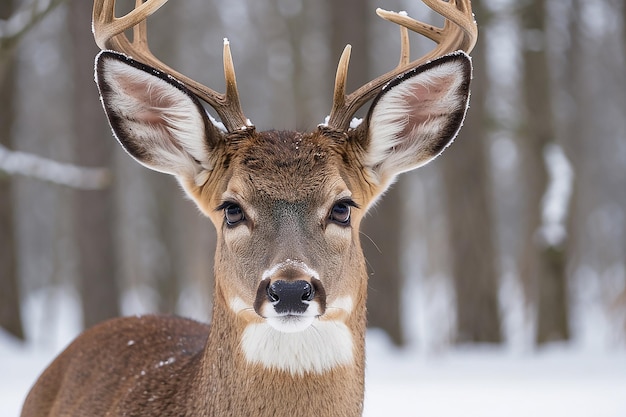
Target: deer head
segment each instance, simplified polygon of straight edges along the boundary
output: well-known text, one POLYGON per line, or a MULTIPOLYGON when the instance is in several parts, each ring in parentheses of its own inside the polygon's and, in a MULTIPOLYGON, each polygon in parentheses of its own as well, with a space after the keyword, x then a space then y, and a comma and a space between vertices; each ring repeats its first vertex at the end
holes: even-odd
POLYGON ((225 307, 238 317, 237 325, 241 327, 244 352, 250 361, 274 367, 297 368, 297 372, 320 371, 353 361, 352 328, 363 328, 367 278, 357 230, 366 211, 400 173, 422 166, 440 154, 453 140, 461 126, 468 105, 471 64, 466 52, 474 46, 476 32, 468 1, 427 2, 448 19, 443 29, 435 29, 401 14, 378 10, 378 15, 402 25, 402 48, 399 66, 346 96, 345 89, 350 47, 345 48, 337 72, 333 105, 327 123, 308 133, 285 131, 258 132, 241 111, 228 41, 224 41, 225 95, 215 92, 165 66, 148 51, 145 18, 166 1, 138 1, 135 10, 122 19, 113 18, 111 1, 99 0, 94 7, 94 34, 103 51, 96 59, 96 76, 104 108, 116 138, 130 155, 148 168, 174 175, 202 212, 211 219, 217 231, 216 276, 216 305, 225 307), (331 322, 330 340, 338 340, 327 360, 301 367, 266 358, 266 352, 259 352, 260 340, 276 339, 278 333, 303 333, 315 326, 317 333, 331 322), (439 45, 427 56, 410 61, 407 28, 431 37, 439 45), (373 101, 365 119, 357 126, 349 126, 355 112, 373 97, 373 101), (224 125, 219 127, 207 114, 200 99, 215 109, 224 125), (132 42, 121 32, 134 26, 134 38, 132 42))

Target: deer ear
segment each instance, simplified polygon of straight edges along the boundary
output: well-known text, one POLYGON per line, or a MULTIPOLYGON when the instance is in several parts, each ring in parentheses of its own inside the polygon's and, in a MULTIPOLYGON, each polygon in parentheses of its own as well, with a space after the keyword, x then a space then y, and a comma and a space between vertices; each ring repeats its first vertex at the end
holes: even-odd
POLYGON ((390 82, 374 100, 367 117, 364 165, 370 169, 374 177, 382 187, 387 187, 399 173, 414 169, 425 164, 437 156, 453 141, 461 126, 468 106, 470 81, 472 72, 471 61, 468 55, 462 52, 458 52, 437 59, 408 71, 390 82))
POLYGON ((212 169, 210 154, 222 137, 221 133, 213 126, 198 99, 181 84, 167 75, 153 68, 140 63, 124 55, 110 51, 100 52, 96 59, 96 79, 104 109, 116 138, 128 153, 140 163, 154 170, 193 180, 201 172, 212 169))

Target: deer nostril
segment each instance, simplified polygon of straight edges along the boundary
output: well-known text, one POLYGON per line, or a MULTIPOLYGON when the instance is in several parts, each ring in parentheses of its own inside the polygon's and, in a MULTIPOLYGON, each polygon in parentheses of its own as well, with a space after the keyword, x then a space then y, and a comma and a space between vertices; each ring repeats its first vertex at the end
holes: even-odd
POLYGON ((315 293, 313 286, 309 283, 305 281, 305 285, 303 287, 303 293, 301 299, 304 301, 309 301, 313 300, 315 293))
POLYGON ((280 298, 278 292, 280 291, 277 287, 277 282, 274 283, 268 286, 266 292, 267 292, 267 296, 270 302, 275 302, 279 301, 280 298))

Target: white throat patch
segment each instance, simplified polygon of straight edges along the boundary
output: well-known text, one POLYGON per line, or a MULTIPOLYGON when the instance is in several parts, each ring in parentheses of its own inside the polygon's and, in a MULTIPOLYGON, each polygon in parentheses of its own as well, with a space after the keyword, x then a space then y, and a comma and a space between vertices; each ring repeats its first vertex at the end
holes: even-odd
POLYGON ((353 344, 351 332, 343 322, 331 320, 327 321, 314 320, 316 321, 305 330, 295 333, 285 333, 276 330, 266 323, 250 324, 246 327, 242 336, 241 347, 247 361, 252 364, 259 364, 267 368, 285 371, 295 375, 301 376, 306 373, 315 373, 320 374, 342 365, 353 365, 353 344))

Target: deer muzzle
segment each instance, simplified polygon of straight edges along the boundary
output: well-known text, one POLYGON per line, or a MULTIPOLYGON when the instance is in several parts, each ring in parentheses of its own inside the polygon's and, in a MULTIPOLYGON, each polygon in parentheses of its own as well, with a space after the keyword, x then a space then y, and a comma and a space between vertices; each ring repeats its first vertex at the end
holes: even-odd
POLYGON ((254 307, 257 314, 265 319, 271 326, 277 330, 290 333, 304 330, 310 326, 316 318, 324 314, 326 306, 326 297, 324 288, 316 273, 301 262, 288 261, 277 265, 264 273, 261 281, 258 287, 254 307))

